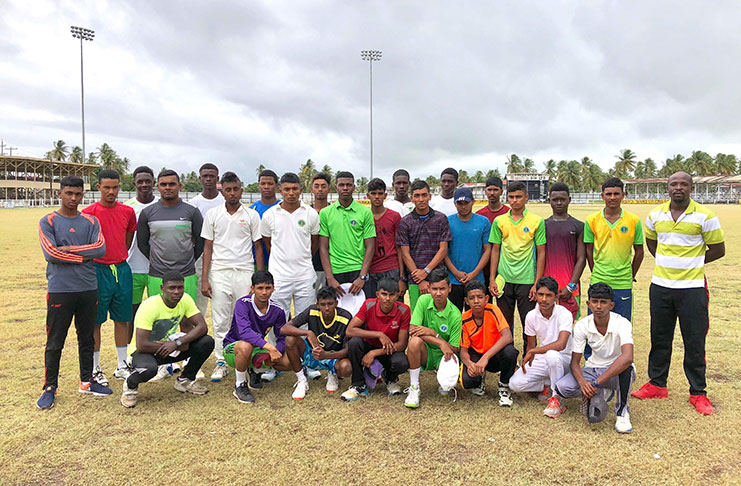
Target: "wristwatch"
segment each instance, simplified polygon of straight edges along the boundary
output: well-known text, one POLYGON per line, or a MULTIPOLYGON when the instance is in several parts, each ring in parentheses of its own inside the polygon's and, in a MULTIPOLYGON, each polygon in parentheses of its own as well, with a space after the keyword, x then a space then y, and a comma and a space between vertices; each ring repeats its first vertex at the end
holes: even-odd
POLYGON ((407 277, 405 276, 401 276, 400 279, 400 281, 407 283, 408 281, 407 277))
POLYGON ((602 387, 602 385, 598 384, 596 380, 592 380, 590 384, 596 388, 601 389, 602 387))
POLYGON ((572 282, 568 284, 567 285, 568 290, 572 293, 577 290, 577 284, 576 284, 572 282))
POLYGON ((367 275, 360 275, 357 277, 365 281, 366 283, 369 280, 369 276, 367 275))
POLYGON ((176 347, 179 348, 181 347, 183 343, 182 342, 180 339, 176 339, 178 340, 175 340, 176 347))
POLYGON ((431 272, 431 270, 427 267, 425 267, 424 270, 427 274, 430 274, 431 272))

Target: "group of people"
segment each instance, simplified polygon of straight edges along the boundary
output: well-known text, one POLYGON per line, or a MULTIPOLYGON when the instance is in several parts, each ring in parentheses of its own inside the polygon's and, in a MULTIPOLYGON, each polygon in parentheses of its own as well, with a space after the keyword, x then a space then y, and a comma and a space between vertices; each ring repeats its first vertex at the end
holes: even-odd
POLYGON ((668 201, 651 211, 645 221, 620 207, 625 195, 623 182, 611 176, 602 186, 603 209, 580 221, 569 214, 570 192, 563 182, 548 188, 552 216, 544 219, 527 209, 528 193, 523 182, 509 182, 502 205, 503 182, 495 176, 486 181, 487 205, 475 213, 472 190, 458 186, 458 173, 450 167, 441 173, 441 193, 433 198, 429 185, 401 168, 393 174, 391 197, 383 180, 374 177, 366 188, 369 207, 354 199, 355 183, 352 173, 339 171, 334 179, 338 200, 329 205, 330 177, 320 172, 312 178, 313 206, 303 202, 301 178, 290 172, 279 178, 271 169, 259 173, 260 200, 246 208, 241 202, 243 184, 236 174, 205 163, 199 172, 204 192, 186 203, 179 196, 181 185, 177 172, 139 167, 134 171, 135 199, 119 204, 120 175, 108 168, 98 173, 100 200, 78 212, 83 195, 83 180, 68 176, 60 182, 60 208, 40 220, 40 241, 47 264, 48 300, 45 388, 36 406, 47 410, 55 404, 62 347, 74 316, 78 337, 81 393, 103 396, 113 393, 100 362, 100 326, 111 317, 118 362, 112 376, 123 381, 121 404, 134 408, 141 383, 166 378, 181 368, 174 388, 197 395, 207 394, 201 369, 212 352, 217 360, 210 381, 222 382, 233 368, 235 375, 234 397, 242 403, 255 402, 254 392, 283 372, 296 374, 292 398, 301 401, 309 391, 309 381, 326 372, 326 392, 335 393, 344 377, 351 383, 340 399, 351 402, 365 396, 382 381, 390 395, 403 394, 398 376, 409 371, 405 407, 420 407, 420 372, 437 371, 440 394, 448 394, 458 384, 475 395, 484 396, 486 374, 497 374, 498 405, 510 408, 514 393, 530 393, 547 402, 544 415, 555 418, 565 411, 561 399, 580 397, 589 421, 605 419, 606 403, 615 397, 616 431, 632 432, 627 398, 666 398, 673 334, 678 318, 685 347, 684 370, 690 384, 690 403, 703 415, 714 411, 705 391, 705 341, 708 328, 708 294, 703 265, 724 256, 723 231, 715 214, 691 199, 692 177, 679 171, 668 179, 668 201), (644 241, 656 260, 650 291, 651 344, 647 383, 631 393, 634 378, 632 330, 633 286, 644 256, 644 241), (580 317, 581 277, 587 263, 592 271, 587 292, 588 316, 580 317), (516 310, 522 325, 522 360, 513 339, 516 310), (213 334, 209 335, 206 318, 209 299, 213 334))

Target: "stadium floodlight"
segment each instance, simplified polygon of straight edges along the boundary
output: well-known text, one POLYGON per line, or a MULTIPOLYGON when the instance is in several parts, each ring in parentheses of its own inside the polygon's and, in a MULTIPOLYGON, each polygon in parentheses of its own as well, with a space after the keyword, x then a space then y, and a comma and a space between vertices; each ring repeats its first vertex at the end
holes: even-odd
POLYGON ((382 51, 378 50, 361 50, 361 59, 369 62, 370 72, 369 81, 370 79, 370 179, 373 178, 373 105, 373 91, 372 89, 373 85, 372 66, 374 61, 379 62, 382 56, 382 51))
POLYGON ((95 38, 95 33, 93 30, 77 26, 71 26, 70 30, 73 37, 80 39, 81 75, 81 112, 82 134, 82 162, 84 165, 86 156, 85 133, 85 121, 84 114, 85 116, 84 101, 84 81, 83 58, 83 41, 91 41, 95 38))

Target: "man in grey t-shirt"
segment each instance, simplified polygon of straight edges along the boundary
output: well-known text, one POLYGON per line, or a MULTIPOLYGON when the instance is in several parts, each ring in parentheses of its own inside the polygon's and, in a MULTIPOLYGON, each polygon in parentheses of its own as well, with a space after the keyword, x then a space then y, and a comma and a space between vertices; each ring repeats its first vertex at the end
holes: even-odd
POLYGON ((175 271, 185 276, 185 291, 195 300, 197 296, 197 281, 195 267, 195 262, 201 255, 203 248, 203 240, 200 236, 203 220, 201 213, 197 208, 181 200, 179 196, 181 185, 178 174, 172 170, 165 170, 158 175, 157 184, 161 197, 158 202, 147 207, 140 214, 137 227, 137 244, 143 255, 149 259, 149 273, 147 289, 149 296, 158 295, 162 284, 162 277, 166 271, 175 271))

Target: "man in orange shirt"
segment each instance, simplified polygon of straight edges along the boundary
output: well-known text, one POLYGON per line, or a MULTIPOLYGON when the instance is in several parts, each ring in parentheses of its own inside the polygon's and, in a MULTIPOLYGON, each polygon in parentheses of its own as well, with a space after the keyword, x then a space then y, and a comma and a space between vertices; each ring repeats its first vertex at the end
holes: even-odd
POLYGON ((474 280, 465 285, 466 302, 470 308, 462 316, 462 325, 460 355, 462 366, 460 381, 463 389, 470 389, 473 394, 480 396, 485 395, 484 378, 487 371, 500 373, 498 390, 500 406, 511 407, 513 402, 509 387, 509 381, 515 371, 519 352, 513 345, 513 339, 509 324, 497 306, 488 303, 488 294, 484 283, 474 280))

